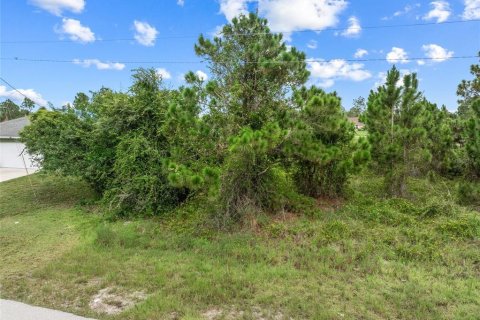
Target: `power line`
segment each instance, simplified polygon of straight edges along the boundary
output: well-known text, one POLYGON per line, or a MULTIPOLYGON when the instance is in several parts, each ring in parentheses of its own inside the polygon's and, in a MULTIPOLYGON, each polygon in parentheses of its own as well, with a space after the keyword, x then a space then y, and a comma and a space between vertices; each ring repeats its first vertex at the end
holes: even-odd
MULTIPOLYGON (((358 27, 330 28, 319 29, 297 30, 291 32, 299 32, 303 33, 308 32, 337 31, 342 31, 355 29, 356 30, 367 30, 391 28, 417 27, 457 24, 480 22, 480 19, 473 19, 469 20, 456 20, 440 22, 423 22, 406 24, 377 25, 358 27)), ((0 44, 17 44, 48 43, 64 43, 79 42, 75 40, 67 39, 65 40, 22 40, 0 41, 0 44)), ((183 35, 180 34, 176 35, 157 36, 155 39, 172 39, 193 38, 197 38, 199 34, 193 35, 183 35)), ((93 42, 111 42, 134 41, 137 39, 133 38, 114 38, 110 39, 97 39, 93 42)), ((262 32, 260 33, 234 33, 233 35, 247 36, 264 35, 270 32, 262 32)))
MULTIPOLYGON (((312 62, 327 63, 340 60, 347 62, 381 62, 386 61, 394 63, 413 61, 442 61, 452 59, 469 59, 478 58, 478 55, 463 55, 465 56, 440 57, 436 58, 432 57, 410 57, 406 59, 398 59, 376 58, 354 59, 335 58, 327 59, 305 59, 304 62, 312 62)), ((0 60, 10 61, 29 62, 65 63, 81 64, 86 60, 74 59, 70 60, 60 59, 42 59, 26 58, 14 57, 6 58, 2 57, 0 60)), ((166 60, 140 60, 138 61, 115 61, 115 63, 128 64, 194 64, 205 63, 205 60, 194 61, 166 60)), ((282 64, 297 63, 300 61, 268 61, 268 63, 275 63, 282 64)), ((263 61, 246 61, 245 64, 259 64, 264 63, 263 61)))
POLYGON ((29 97, 27 96, 18 89, 11 84, 2 77, 0 77, 0 80, 6 84, 12 89, 24 97, 32 101, 40 107, 46 108, 43 106, 29 97))

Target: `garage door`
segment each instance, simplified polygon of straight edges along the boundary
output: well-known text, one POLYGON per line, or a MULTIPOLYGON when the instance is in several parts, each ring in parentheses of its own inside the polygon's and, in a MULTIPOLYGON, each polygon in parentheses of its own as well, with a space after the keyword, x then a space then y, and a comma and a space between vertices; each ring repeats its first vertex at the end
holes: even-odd
POLYGON ((24 168, 26 163, 27 168, 32 168, 34 167, 32 163, 28 154, 24 153, 25 165, 24 163, 21 154, 25 147, 23 143, 12 141, 0 141, 0 168, 24 168))

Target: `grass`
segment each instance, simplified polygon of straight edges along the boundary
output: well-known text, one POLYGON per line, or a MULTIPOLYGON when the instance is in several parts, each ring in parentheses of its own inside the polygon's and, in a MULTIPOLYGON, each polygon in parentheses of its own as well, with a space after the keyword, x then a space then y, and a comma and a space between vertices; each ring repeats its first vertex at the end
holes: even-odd
MULTIPOLYGON (((81 181, 38 175, 0 183, 0 275, 3 297, 101 319, 261 319, 433 319, 480 319, 480 213, 455 205, 451 198, 453 183, 446 181, 411 180, 410 188, 417 197, 408 200, 382 198, 381 179, 373 175, 362 175, 352 180, 351 191, 341 208, 336 209, 321 205, 307 216, 282 215, 259 220, 256 228, 226 232, 213 231, 204 223, 206 210, 199 201, 181 207, 168 218, 125 221, 106 221, 93 204, 95 197, 81 181), (142 291, 147 298, 124 312, 110 316, 95 312, 88 306, 93 297, 103 288, 110 288, 119 298, 142 291)), ((117 299, 112 299, 112 304, 121 304, 117 299)))

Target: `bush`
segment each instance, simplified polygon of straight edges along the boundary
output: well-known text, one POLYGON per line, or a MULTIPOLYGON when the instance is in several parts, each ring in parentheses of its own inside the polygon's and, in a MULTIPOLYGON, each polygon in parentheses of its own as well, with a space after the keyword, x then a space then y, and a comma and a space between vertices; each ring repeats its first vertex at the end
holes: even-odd
POLYGON ((463 205, 475 206, 480 208, 480 183, 464 181, 458 184, 457 190, 457 194, 458 202, 463 205))

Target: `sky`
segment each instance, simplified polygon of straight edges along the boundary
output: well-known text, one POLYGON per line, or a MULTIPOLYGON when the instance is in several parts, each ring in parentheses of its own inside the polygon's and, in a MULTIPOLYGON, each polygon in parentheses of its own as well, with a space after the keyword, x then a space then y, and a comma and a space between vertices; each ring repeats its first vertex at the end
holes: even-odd
POLYGON ((154 67, 162 77, 167 88, 175 88, 183 84, 183 75, 191 70, 207 81, 210 76, 208 65, 195 55, 194 45, 200 33, 211 38, 236 15, 253 11, 268 19, 271 31, 283 33, 286 43, 306 53, 311 74, 308 84, 320 86, 328 92, 337 91, 345 108, 349 110, 355 97, 368 97, 369 91, 384 82, 386 71, 394 65, 404 74, 417 72, 421 89, 428 99, 453 111, 457 108, 456 88, 462 79, 470 79, 469 66, 479 61, 475 57, 480 49, 480 0, 395 1, 377 0, 139 0, 2 0, 0 6, 0 76, 19 91, 0 81, 0 101, 11 99, 20 103, 24 94, 41 106, 45 106, 49 102, 58 107, 72 101, 78 92, 98 91, 102 86, 125 92, 131 84, 132 70, 139 67, 154 67))

